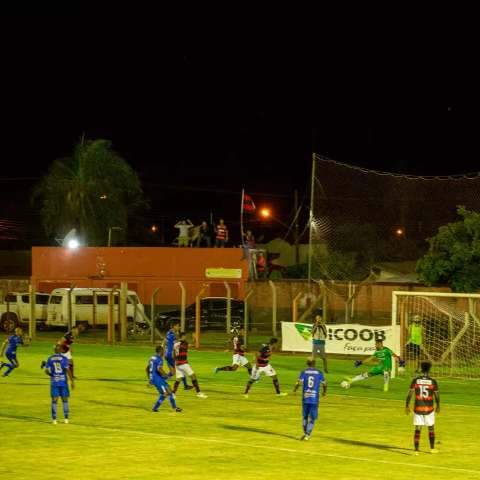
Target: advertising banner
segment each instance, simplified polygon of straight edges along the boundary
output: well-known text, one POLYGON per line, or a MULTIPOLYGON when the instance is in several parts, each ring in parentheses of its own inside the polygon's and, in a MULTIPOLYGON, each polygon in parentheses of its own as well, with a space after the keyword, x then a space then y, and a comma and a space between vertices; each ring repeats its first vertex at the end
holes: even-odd
MULTIPOLYGON (((356 324, 332 324, 326 326, 327 330, 326 349, 326 353, 360 355, 371 355, 375 349, 375 340, 380 339, 385 343, 383 344, 391 349, 399 355, 400 341, 400 326, 375 326, 356 324)), ((312 352, 312 325, 310 324, 287 322, 282 322, 282 351, 307 352, 312 352)))

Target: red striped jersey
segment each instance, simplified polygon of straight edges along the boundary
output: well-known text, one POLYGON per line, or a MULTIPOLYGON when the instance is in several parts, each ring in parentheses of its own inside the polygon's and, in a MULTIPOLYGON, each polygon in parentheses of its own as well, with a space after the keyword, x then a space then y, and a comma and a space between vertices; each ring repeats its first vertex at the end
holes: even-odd
POLYGON ((238 354, 243 356, 245 354, 244 341, 243 337, 239 335, 237 335, 233 337, 233 344, 234 354, 238 354))
POLYGON ((187 360, 188 352, 188 342, 184 340, 184 341, 177 342, 175 345, 175 361, 176 365, 180 365, 188 363, 188 358, 187 360))
POLYGON ((221 224, 217 225, 216 234, 216 238, 220 240, 226 240, 226 238, 228 234, 228 230, 226 226, 227 225, 219 225, 221 224))
POLYGON ((415 394, 414 413, 421 415, 427 415, 434 411, 434 392, 438 392, 438 385, 435 379, 433 379, 425 375, 413 379, 409 389, 414 390, 415 394))
POLYGON ((256 362, 257 367, 264 367, 268 365, 270 360, 270 357, 272 352, 269 344, 262 344, 262 346, 257 355, 256 362))

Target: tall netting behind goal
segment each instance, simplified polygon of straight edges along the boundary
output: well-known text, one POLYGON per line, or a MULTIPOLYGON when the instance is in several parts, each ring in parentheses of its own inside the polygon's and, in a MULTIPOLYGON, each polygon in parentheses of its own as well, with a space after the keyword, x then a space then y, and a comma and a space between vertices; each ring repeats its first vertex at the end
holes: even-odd
POLYGON ((425 253, 427 246, 425 239, 434 235, 440 226, 457 220, 457 206, 461 205, 471 210, 480 210, 480 174, 426 177, 395 174, 365 169, 344 164, 314 154, 311 195, 311 215, 309 273, 309 280, 320 281, 330 291, 341 297, 347 303, 355 294, 352 290, 352 282, 357 284, 378 279, 382 270, 378 266, 394 262, 396 266, 410 262, 410 271, 414 271, 416 261, 425 253))
POLYGON ((393 293, 392 316, 392 323, 401 326, 401 345, 407 368, 412 375, 418 369, 421 361, 428 360, 433 364, 432 376, 443 377, 453 377, 471 379, 480 377, 480 321, 478 316, 480 304, 480 294, 460 294, 425 292, 413 292, 399 291, 393 293))

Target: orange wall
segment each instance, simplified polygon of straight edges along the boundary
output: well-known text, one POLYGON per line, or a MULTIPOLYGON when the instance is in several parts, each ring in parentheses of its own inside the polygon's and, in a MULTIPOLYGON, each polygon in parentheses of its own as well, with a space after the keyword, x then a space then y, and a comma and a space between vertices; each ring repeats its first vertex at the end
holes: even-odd
POLYGON ((57 247, 32 247, 32 283, 40 290, 47 291, 60 286, 67 286, 72 283, 79 287, 110 287, 126 280, 130 288, 138 292, 142 302, 148 303, 153 292, 157 288, 161 289, 158 295, 157 304, 180 304, 180 288, 177 281, 183 281, 187 290, 187 302, 191 302, 205 283, 209 285, 205 295, 213 295, 226 294, 222 279, 206 279, 204 269, 217 267, 242 269, 242 278, 228 281, 232 288, 232 297, 243 298, 245 282, 248 276, 246 260, 241 260, 243 250, 234 248, 216 249, 145 247, 85 247, 74 250, 57 247))

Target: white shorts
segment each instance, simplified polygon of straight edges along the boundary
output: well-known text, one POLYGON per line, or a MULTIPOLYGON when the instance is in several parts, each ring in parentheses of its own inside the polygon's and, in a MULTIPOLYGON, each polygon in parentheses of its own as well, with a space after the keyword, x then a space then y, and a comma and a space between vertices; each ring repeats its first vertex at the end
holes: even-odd
POLYGON ((72 354, 70 350, 64 353, 61 353, 61 355, 68 359, 70 362, 72 359, 72 354))
POLYGON ((255 365, 252 370, 251 379, 254 380, 258 380, 262 374, 266 375, 268 377, 275 376, 276 372, 270 364, 264 367, 259 367, 255 365))
POLYGON ((194 372, 190 365, 187 362, 186 364, 178 365, 175 366, 176 375, 176 379, 182 379, 182 378, 190 376, 194 374, 194 372))
POLYGON ((243 355, 238 354, 234 354, 232 358, 232 365, 236 365, 243 366, 247 365, 249 362, 247 358, 243 355))
POLYGON ((435 420, 435 412, 431 412, 430 414, 426 415, 424 415, 414 414, 413 422, 414 426, 428 426, 426 427, 434 426, 435 420))

